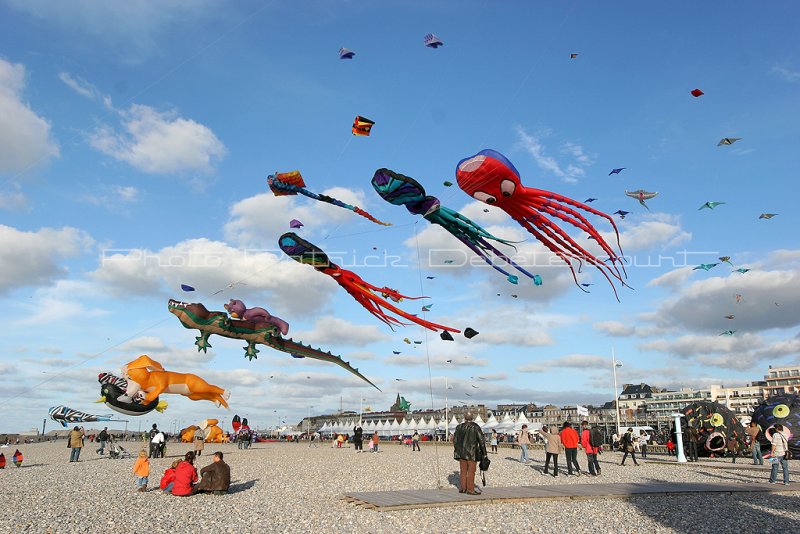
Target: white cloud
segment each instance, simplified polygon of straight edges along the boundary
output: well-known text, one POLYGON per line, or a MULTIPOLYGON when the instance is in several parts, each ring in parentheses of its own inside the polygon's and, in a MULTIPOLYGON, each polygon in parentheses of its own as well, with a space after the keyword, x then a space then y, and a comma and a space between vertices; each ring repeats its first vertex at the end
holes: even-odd
POLYGON ((120 205, 132 204, 139 201, 141 193, 139 189, 133 186, 114 185, 112 186, 100 185, 89 193, 82 195, 79 200, 93 205, 105 207, 109 209, 118 210, 120 205))
POLYGON ((29 206, 29 202, 27 197, 21 190, 19 184, 12 182, 3 188, 5 189, 0 194, 0 209, 22 210, 29 206))
POLYGON ((387 340, 391 338, 376 325, 358 325, 337 317, 326 316, 317 320, 312 331, 294 333, 292 337, 296 337, 308 343, 327 345, 349 345, 362 347, 375 342, 387 340))
POLYGON ((796 70, 780 65, 775 65, 770 72, 775 75, 788 82, 795 82, 800 81, 800 71, 796 70))
POLYGON ((693 272, 691 267, 683 267, 668 272, 657 277, 651 280, 647 283, 648 287, 660 286, 669 288, 676 289, 684 285, 687 280, 692 277, 693 272))
POLYGON ((191 172, 208 173, 212 172, 215 164, 224 157, 227 151, 224 145, 208 127, 193 120, 180 117, 174 112, 160 112, 149 106, 134 104, 127 110, 120 111, 123 133, 109 126, 99 127, 89 138, 91 146, 110 157, 125 162, 146 173, 161 174, 178 174, 191 172))
POLYGON ((568 141, 562 144, 559 150, 560 155, 572 159, 564 164, 559 163, 555 158, 546 154, 546 149, 541 139, 549 134, 547 130, 539 135, 529 134, 522 126, 517 126, 516 131, 518 138, 517 146, 529 154, 541 169, 558 177, 568 183, 574 183, 585 176, 586 168, 594 164, 594 157, 586 153, 582 146, 568 141))
POLYGON ((25 87, 25 67, 21 64, 14 64, 0 58, 0 128, 0 173, 7 172, 23 171, 34 165, 59 155, 59 147, 51 137, 51 126, 49 122, 35 113, 22 99, 22 93, 25 87))
POLYGON ((21 231, 9 226, 0 225, 0 294, 22 286, 40 286, 49 284, 58 277, 66 275, 66 270, 57 263, 60 259, 77 256, 88 251, 94 243, 91 237, 83 231, 68 227, 64 227, 60 229, 44 228, 34 232, 21 231))
POLYGON ((565 369, 587 369, 594 370, 606 367, 610 368, 611 362, 609 358, 596 355, 584 354, 571 354, 559 358, 539 361, 523 365, 517 368, 518 372, 533 372, 537 373, 564 370, 565 369))
MULTIPOLYGON (((682 229, 680 224, 676 217, 664 214, 653 214, 645 216, 643 221, 639 221, 634 225, 625 225, 620 236, 620 241, 624 252, 669 247, 691 240, 692 234, 682 229)), ((601 234, 609 244, 616 244, 616 236, 611 232, 601 232, 601 234)))
POLYGON ((292 324, 291 315, 315 311, 337 290, 335 282, 307 267, 288 259, 281 261, 277 255, 267 251, 234 248, 222 242, 205 239, 191 239, 154 251, 146 249, 108 249, 103 251, 100 266, 89 276, 95 281, 101 283, 108 292, 118 296, 162 295, 176 292, 182 283, 196 287, 199 295, 223 293, 216 300, 222 310, 222 302, 230 298, 239 298, 251 307, 261 306, 292 324))

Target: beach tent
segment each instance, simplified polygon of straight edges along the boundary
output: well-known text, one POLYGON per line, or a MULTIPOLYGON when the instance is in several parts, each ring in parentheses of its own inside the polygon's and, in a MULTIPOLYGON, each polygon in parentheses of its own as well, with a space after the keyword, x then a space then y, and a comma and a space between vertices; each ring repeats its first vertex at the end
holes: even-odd
POLYGON ((506 414, 502 420, 496 428, 498 433, 509 433, 513 432, 514 428, 514 422, 511 418, 509 414, 506 414))
POLYGON ((479 427, 483 428, 485 424, 485 423, 479 414, 475 419, 474 421, 479 427))
POLYGON ((409 429, 409 424, 405 418, 404 418, 402 422, 399 424, 398 429, 401 435, 404 435, 409 429))
POLYGON ((435 431, 435 419, 431 416, 429 420, 425 421, 425 417, 421 418, 421 423, 419 429, 427 432, 435 431))
POLYGON ((414 430, 419 430, 421 425, 420 424, 415 418, 414 419, 413 417, 408 426, 409 430, 411 430, 413 434, 413 429, 414 430))
POLYGON ((390 427, 390 435, 393 436, 399 435, 401 433, 399 429, 400 426, 396 419, 394 419, 391 424, 390 427))
POLYGON ((483 427, 484 432, 485 431, 490 431, 494 429, 496 429, 499 424, 499 423, 493 413, 486 422, 483 427))
POLYGON ((516 431, 520 431, 522 427, 523 424, 529 425, 527 426, 530 427, 530 423, 524 413, 521 413, 517 418, 515 423, 514 426, 514 430, 516 431))

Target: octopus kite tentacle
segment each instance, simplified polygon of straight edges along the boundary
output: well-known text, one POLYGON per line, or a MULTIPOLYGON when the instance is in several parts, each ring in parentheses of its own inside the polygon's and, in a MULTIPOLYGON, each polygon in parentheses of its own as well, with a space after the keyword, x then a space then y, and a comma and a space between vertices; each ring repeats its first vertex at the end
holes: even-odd
POLYGON ((377 219, 364 210, 356 206, 348 204, 342 201, 327 195, 312 192, 305 188, 302 177, 298 171, 293 172, 269 175, 267 181, 268 185, 276 196, 300 194, 312 199, 327 203, 350 210, 378 224, 385 226, 391 226, 391 223, 384 222, 377 219))
POLYGON ((398 308, 386 300, 387 298, 397 302, 406 299, 414 300, 428 297, 409 297, 387 287, 378 287, 367 282, 354 272, 341 268, 330 260, 323 251, 311 243, 301 238, 294 233, 288 232, 279 237, 278 245, 289 256, 300 263, 311 265, 318 271, 331 277, 349 294, 370 313, 391 327, 398 325, 408 325, 395 317, 391 316, 387 312, 393 313, 411 322, 433 331, 441 331, 460 333, 460 330, 430 322, 410 314, 398 308))
POLYGON ((387 169, 383 168, 376 171, 371 183, 378 194, 389 203, 405 206, 412 214, 421 215, 431 223, 441 226, 465 245, 494 269, 506 276, 509 282, 517 284, 518 278, 496 264, 495 258, 499 258, 504 263, 513 267, 519 272, 532 279, 534 275, 521 267, 492 245, 489 241, 493 241, 514 247, 513 242, 496 237, 463 215, 441 204, 440 200, 435 197, 426 195, 425 188, 414 179, 387 169))
POLYGON ((623 278, 627 276, 623 262, 618 230, 615 223, 611 217, 587 205, 553 192, 523 186, 518 171, 506 157, 493 150, 484 150, 475 155, 460 161, 457 166, 456 175, 459 187, 475 199, 502 209, 540 241, 548 249, 568 264, 576 284, 580 288, 574 268, 570 260, 584 261, 596 267, 611 284, 615 297, 619 300, 612 278, 627 286, 623 278), (547 216, 561 220, 589 234, 609 257, 611 267, 591 254, 547 216), (615 233, 620 254, 616 253, 583 214, 579 210, 604 218, 611 223, 615 233))

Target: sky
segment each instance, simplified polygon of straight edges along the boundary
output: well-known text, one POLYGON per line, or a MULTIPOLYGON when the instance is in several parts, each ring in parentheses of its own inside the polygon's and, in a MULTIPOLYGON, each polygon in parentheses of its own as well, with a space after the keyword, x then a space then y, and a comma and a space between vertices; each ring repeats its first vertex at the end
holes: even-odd
MULTIPOLYGON (((617 381, 671 388, 743 384, 763 378, 768 366, 800 364, 800 247, 798 241, 796 142, 800 128, 800 56, 795 32, 800 8, 796 2, 705 4, 618 2, 447 2, 140 0, 136 2, 0 0, 0 305, 5 319, 0 335, 0 433, 40 427, 49 407, 62 404, 87 413, 111 413, 99 399, 98 372, 112 372, 144 353, 174 372, 191 372, 230 391, 230 410, 169 394, 167 412, 127 418, 129 428, 186 426, 213 417, 228 425, 235 413, 264 428, 339 409, 387 409, 399 392, 417 409, 468 403, 601 403, 613 398, 611 351, 623 362, 617 381), (624 220, 614 215, 627 265, 627 287, 616 284, 619 300, 597 269, 586 265, 577 276, 589 292, 577 288, 568 269, 507 213, 480 203, 454 185, 457 162, 487 148, 501 152, 518 168, 523 185, 555 192, 605 212, 630 211, 624 220), (294 358, 262 346, 257 360, 246 360, 241 341, 212 337, 209 352, 197 352, 193 336, 165 309, 168 298, 202 302, 215 311, 233 297, 287 320, 293 338, 343 356, 382 389, 381 393, 335 365, 294 358), (381 166, 415 178, 443 203, 517 246, 501 247, 543 278, 539 287, 524 277, 513 286, 441 228, 381 200, 369 183, 381 166), (415 325, 391 329, 364 310, 330 278, 286 257, 275 245, 295 217, 306 225, 298 233, 371 283, 430 299, 399 303, 410 314, 431 303, 426 319, 461 329, 472 326, 480 335, 447 342, 415 325), (380 227, 351 212, 297 196, 274 197, 266 185, 267 174, 300 170, 309 188, 357 205, 393 226, 380 227), (356 114, 376 121, 370 137, 353 137, 350 128, 356 114), (646 208, 624 194, 637 188, 659 193, 646 208), (445 46, 425 48, 422 38, 433 31, 445 46), (353 60, 337 59, 340 46, 356 51, 353 60), (725 136, 742 138, 733 145, 716 146, 725 136), (702 263, 720 263, 708 271, 692 269, 702 263), (709 201, 725 202, 713 209, 697 209, 709 201)), ((556 218, 562 229, 599 255, 584 232, 556 218)), ((589 216, 599 233, 613 241, 613 230, 602 217, 589 216)))

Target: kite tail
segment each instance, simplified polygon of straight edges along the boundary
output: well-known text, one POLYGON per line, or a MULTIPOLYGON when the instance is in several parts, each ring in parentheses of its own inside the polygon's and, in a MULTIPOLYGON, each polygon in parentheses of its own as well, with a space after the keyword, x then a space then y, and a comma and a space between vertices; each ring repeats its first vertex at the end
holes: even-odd
POLYGON ((309 198, 347 209, 356 213, 378 224, 385 226, 391 226, 391 223, 384 222, 377 219, 364 210, 356 206, 351 205, 327 195, 314 193, 305 188, 283 182, 274 177, 269 183, 271 188, 290 194, 301 194, 309 198))

